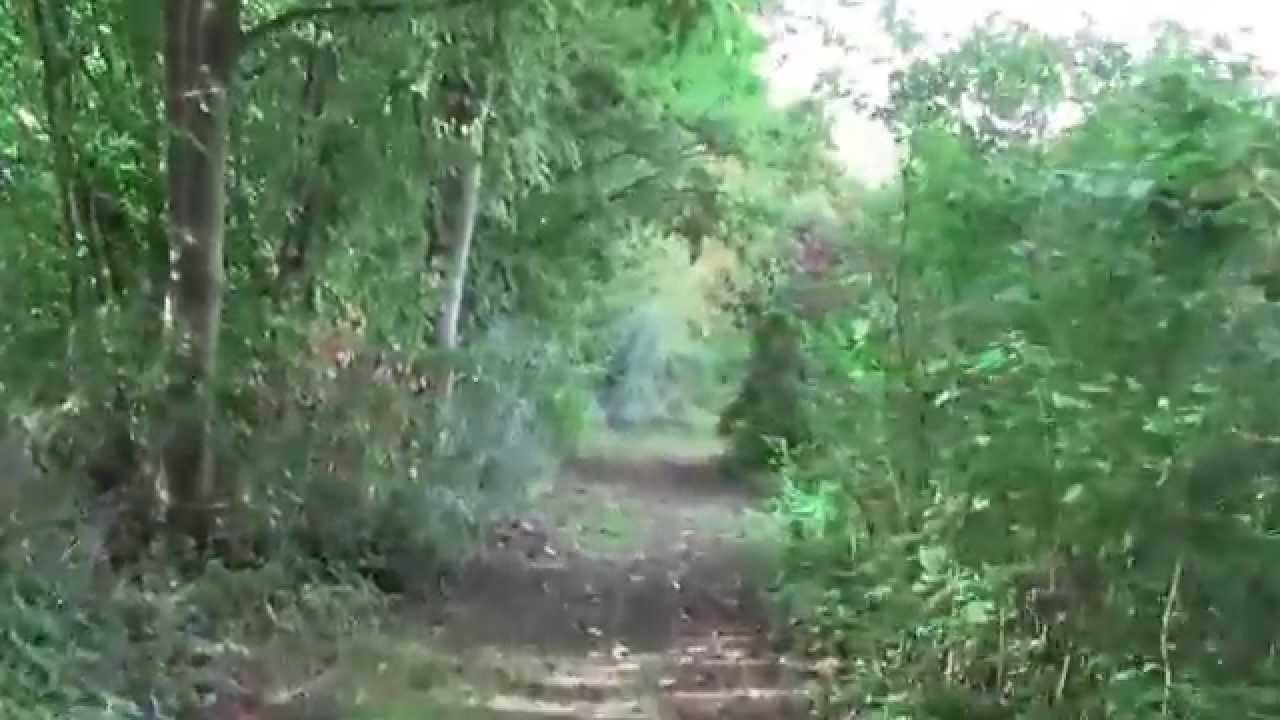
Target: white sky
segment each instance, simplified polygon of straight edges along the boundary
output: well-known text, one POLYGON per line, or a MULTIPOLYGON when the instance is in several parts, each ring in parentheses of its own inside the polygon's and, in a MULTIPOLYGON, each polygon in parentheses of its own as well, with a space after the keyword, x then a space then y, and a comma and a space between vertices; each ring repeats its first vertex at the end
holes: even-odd
MULTIPOLYGON (((1084 26, 1086 16, 1093 19, 1096 30, 1141 50, 1150 39, 1152 23, 1170 19, 1198 33, 1229 35, 1236 50, 1256 54, 1267 67, 1280 70, 1280 2, 1274 0, 1003 0, 898 0, 899 12, 910 16, 915 27, 929 38, 929 47, 937 49, 997 11, 1053 34, 1068 34, 1084 26)), ((774 33, 766 69, 777 102, 796 99, 808 93, 819 69, 837 64, 856 79, 860 90, 879 100, 886 93, 891 65, 871 63, 873 57, 890 55, 892 48, 878 21, 881 0, 784 0, 787 15, 767 21, 766 31, 774 33), (805 17, 818 17, 856 45, 851 54, 824 42, 821 29, 805 17), (785 23, 791 32, 777 34, 785 23)), ((895 161, 892 144, 882 127, 848 109, 835 113, 836 141, 842 158, 854 174, 872 183, 881 181, 893 171, 895 161)))

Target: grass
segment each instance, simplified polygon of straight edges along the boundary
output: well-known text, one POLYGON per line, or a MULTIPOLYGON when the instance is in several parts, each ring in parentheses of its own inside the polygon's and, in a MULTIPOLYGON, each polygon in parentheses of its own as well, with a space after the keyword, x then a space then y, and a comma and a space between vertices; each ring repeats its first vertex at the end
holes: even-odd
POLYGON ((478 650, 465 656, 458 656, 438 651, 428 636, 413 630, 400 633, 381 633, 354 641, 346 653, 351 672, 348 680, 347 699, 359 720, 427 720, 433 718, 455 717, 458 710, 474 699, 488 697, 507 688, 520 686, 527 678, 535 677, 535 669, 529 660, 491 650, 478 650))
POLYGON ((620 431, 602 429, 593 433, 584 440, 578 452, 581 457, 602 457, 625 460, 661 457, 677 460, 695 460, 720 455, 726 447, 716 432, 717 416, 699 409, 692 409, 689 425, 658 427, 620 431))

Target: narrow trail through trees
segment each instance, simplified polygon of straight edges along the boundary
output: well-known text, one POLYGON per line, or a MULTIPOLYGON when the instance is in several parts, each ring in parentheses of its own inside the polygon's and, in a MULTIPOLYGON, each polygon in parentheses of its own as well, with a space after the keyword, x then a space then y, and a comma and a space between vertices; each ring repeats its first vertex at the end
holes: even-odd
POLYGON ((505 521, 424 613, 434 630, 432 644, 456 659, 457 682, 468 686, 443 702, 441 718, 805 718, 808 708, 802 666, 779 651, 784 644, 766 604, 765 587, 771 575, 770 518, 760 511, 758 500, 719 475, 713 458, 673 459, 654 457, 635 460, 581 459, 568 463, 553 485, 540 495, 531 512, 505 521))

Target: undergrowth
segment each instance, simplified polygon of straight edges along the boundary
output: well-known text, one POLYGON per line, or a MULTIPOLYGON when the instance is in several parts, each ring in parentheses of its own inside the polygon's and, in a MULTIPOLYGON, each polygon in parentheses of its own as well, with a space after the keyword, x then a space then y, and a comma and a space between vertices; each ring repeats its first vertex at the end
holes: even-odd
POLYGON ((1280 577, 1274 562, 1280 515, 1275 413, 1274 294, 1268 286, 1279 218, 1275 187, 1280 155, 1277 105, 1247 63, 1172 32, 1148 58, 1133 57, 1085 33, 1070 39, 1045 37, 1021 26, 994 24, 935 59, 918 61, 896 77, 892 102, 880 112, 904 149, 900 181, 868 199, 847 240, 847 262, 831 280, 859 301, 810 311, 776 310, 795 326, 809 377, 803 384, 761 383, 791 398, 746 396, 760 416, 754 448, 778 436, 779 402, 803 408, 791 442, 772 445, 779 479, 778 511, 789 530, 784 595, 804 628, 801 643, 824 676, 826 716, 918 718, 1182 718, 1275 717, 1280 577), (1048 122, 1068 99, 1085 112, 1079 124, 1051 133, 1048 122))

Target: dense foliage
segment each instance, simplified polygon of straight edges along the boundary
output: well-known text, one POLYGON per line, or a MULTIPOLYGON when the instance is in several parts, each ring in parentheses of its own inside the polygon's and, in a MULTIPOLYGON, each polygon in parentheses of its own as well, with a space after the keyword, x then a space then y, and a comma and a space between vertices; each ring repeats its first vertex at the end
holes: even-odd
POLYGON ((917 61, 895 76, 891 102, 879 112, 903 149, 900 179, 858 207, 838 278, 848 300, 819 315, 798 316, 810 380, 799 390, 811 439, 783 455, 780 511, 792 526, 788 591, 807 621, 803 642, 827 673, 831 717, 875 711, 876 717, 1265 717, 1280 712, 1275 692, 1280 574, 1276 569, 1277 502, 1273 250, 1279 219, 1275 180, 1280 158, 1280 108, 1254 68, 1222 47, 1206 50, 1175 29, 1141 59, 1088 33, 1062 40, 1015 25, 992 24, 936 58, 917 61))
POLYGON ((0 5, 0 267, 0 384, 6 440, 0 575, 0 715, 22 719, 54 717, 74 706, 115 717, 160 716, 199 702, 254 644, 269 636, 324 638, 373 600, 360 583, 396 591, 425 585, 563 455, 606 422, 691 422, 714 409, 740 355, 731 309, 755 265, 782 236, 773 222, 790 207, 786 192, 827 171, 825 125, 812 109, 785 114, 771 108, 754 65, 763 45, 739 4, 728 2, 291 2, 268 0, 58 2, 17 0, 0 5))
MULTIPOLYGON (((1267 717, 1279 714, 1280 573, 1275 567, 1280 466, 1277 231, 1280 227, 1280 106, 1250 62, 1170 28, 1142 58, 1087 31, 1064 39, 996 22, 894 74, 891 99, 877 111, 902 151, 898 180, 874 191, 858 187, 834 166, 821 103, 772 108, 757 66, 766 43, 732 0, 575 0, 299 3, 282 0, 7 0, 0 8, 0 216, 0 627, 0 716, 168 717, 213 698, 268 641, 293 657, 321 656, 335 636, 378 616, 386 595, 429 586, 543 475, 597 431, 672 424, 687 431, 718 415, 735 473, 773 469, 778 513, 789 527, 783 595, 823 676, 829 717, 1267 717)), ((906 52, 920 39, 887 5, 883 18, 906 52)))

